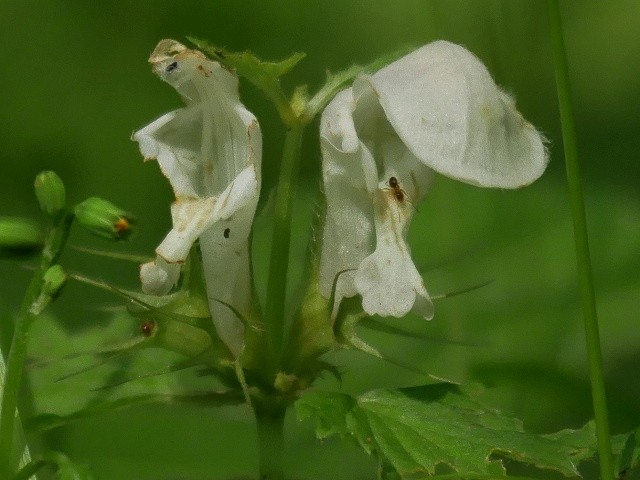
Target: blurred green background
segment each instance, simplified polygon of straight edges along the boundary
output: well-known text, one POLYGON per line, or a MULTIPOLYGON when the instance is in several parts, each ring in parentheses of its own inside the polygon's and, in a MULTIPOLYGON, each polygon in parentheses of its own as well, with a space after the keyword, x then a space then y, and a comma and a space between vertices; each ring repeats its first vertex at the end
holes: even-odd
MULTIPOLYGON (((107 197, 138 217, 135 238, 115 250, 149 255, 169 228, 170 188, 153 161, 144 165, 130 134, 181 103, 176 93, 151 74, 147 58, 159 39, 197 36, 233 50, 249 49, 264 58, 278 60, 300 50, 309 56, 285 80, 287 85, 319 86, 327 69, 336 71, 355 63, 363 63, 408 44, 418 45, 441 38, 464 45, 484 61, 500 86, 516 95, 520 112, 548 138, 552 161, 543 178, 521 192, 484 190, 439 178, 430 197, 420 206, 410 233, 414 257, 431 293, 449 292, 495 278, 493 283, 476 291, 438 302, 432 323, 409 317, 402 326, 432 337, 428 340, 410 340, 362 332, 392 358, 447 378, 486 383, 485 402, 523 419, 527 429, 541 433, 580 425, 592 417, 573 246, 545 3, 541 0, 266 1, 126 1, 108 2, 5 0, 0 5, 0 44, 4 45, 0 116, 0 214, 40 217, 31 187, 36 172, 54 168, 65 182, 72 203, 93 195, 107 197)), ((574 98, 613 432, 629 431, 640 422, 640 1, 561 1, 574 98)), ((99 479, 219 479, 250 475, 256 470, 254 425, 246 407, 218 409, 148 406, 100 415, 33 436, 35 442, 64 450, 76 461, 90 465, 99 479)), ((118 304, 118 300, 89 287, 72 283, 52 311, 60 320, 43 319, 34 342, 50 354, 91 349, 127 335, 133 325, 110 321, 112 314, 99 307, 118 304)), ((287 463, 292 476, 303 479, 369 479, 374 477, 375 464, 356 448, 336 440, 314 441, 310 425, 298 425, 293 416, 289 419, 287 463)), ((356 393, 380 386, 405 386, 424 382, 426 378, 357 354, 341 352, 328 358, 344 367, 344 385, 327 378, 318 386, 356 393)), ((296 285, 308 239, 308 224, 316 197, 320 156, 315 125, 305 138, 303 180, 296 204, 296 285)), ((274 185, 283 132, 273 110, 251 86, 242 85, 243 102, 260 118, 264 140, 264 195, 274 185)), ((32 372, 35 406, 47 411, 89 396, 90 386, 79 377, 63 382, 32 372)), ((62 261, 68 267, 131 289, 137 286, 137 267, 94 257, 69 249, 62 261)), ((0 308, 3 323, 15 311, 30 274, 14 262, 2 262, 0 308)), ((257 271, 263 274, 269 239, 268 208, 258 223, 253 245, 257 271)), ((75 230, 70 243, 104 249, 114 247, 75 230)), ((159 353, 140 360, 160 369, 168 360, 159 353)))

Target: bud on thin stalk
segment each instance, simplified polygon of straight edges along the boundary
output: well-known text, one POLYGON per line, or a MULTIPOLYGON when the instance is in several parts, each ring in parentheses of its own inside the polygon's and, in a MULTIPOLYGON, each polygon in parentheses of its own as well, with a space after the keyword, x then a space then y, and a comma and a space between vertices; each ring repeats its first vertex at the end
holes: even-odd
POLYGON ((106 238, 116 240, 120 240, 128 238, 132 231, 131 226, 133 222, 131 216, 126 212, 108 201, 98 197, 90 197, 75 207, 74 211, 76 219, 78 223, 93 233, 106 238))
POLYGON ((59 176, 53 171, 43 171, 36 176, 34 183, 35 193, 41 208, 44 212, 50 215, 55 215, 65 208, 66 200, 66 194, 64 184, 59 176))
POLYGON ((43 281, 42 292, 52 297, 58 296, 62 288, 65 284, 67 280, 67 276, 62 267, 58 264, 57 264, 50 267, 45 273, 43 277, 43 281))

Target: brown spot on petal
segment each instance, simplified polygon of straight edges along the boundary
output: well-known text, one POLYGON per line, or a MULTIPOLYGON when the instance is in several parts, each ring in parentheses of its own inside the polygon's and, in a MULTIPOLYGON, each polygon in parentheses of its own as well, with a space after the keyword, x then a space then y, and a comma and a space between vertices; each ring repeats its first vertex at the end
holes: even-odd
POLYGON ((208 78, 212 72, 208 70, 207 70, 201 65, 196 66, 197 70, 201 72, 204 76, 208 78))

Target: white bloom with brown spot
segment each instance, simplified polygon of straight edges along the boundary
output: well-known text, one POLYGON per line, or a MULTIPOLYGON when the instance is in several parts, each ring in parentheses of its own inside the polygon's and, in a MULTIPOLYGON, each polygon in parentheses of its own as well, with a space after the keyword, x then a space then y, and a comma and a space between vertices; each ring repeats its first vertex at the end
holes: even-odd
POLYGON ((328 298, 335 282, 336 292, 335 314, 342 298, 361 294, 363 308, 367 314, 400 317, 413 310, 428 320, 433 317, 433 305, 420 275, 414 266, 406 240, 406 233, 415 209, 427 194, 434 171, 460 181, 483 187, 517 188, 531 183, 545 171, 548 159, 542 136, 516 111, 514 100, 496 86, 487 70, 478 58, 462 47, 445 41, 437 41, 420 48, 373 74, 358 77, 352 87, 339 93, 323 112, 320 129, 323 160, 323 176, 327 206, 320 262, 320 290, 328 298))
POLYGON ((234 306, 240 313, 247 315, 251 308, 252 293, 248 239, 260 191, 261 132, 256 118, 240 103, 237 77, 218 63, 210 60, 199 51, 189 49, 174 40, 161 40, 149 59, 154 72, 178 91, 185 103, 185 107, 165 114, 133 135, 145 160, 155 159, 174 190, 176 199, 171 209, 173 228, 158 247, 156 260, 141 266, 142 289, 147 293, 166 294, 179 279, 180 268, 195 240, 200 239, 210 309, 218 333, 235 355, 240 355, 245 341, 242 323, 229 308, 213 299, 220 300, 234 306))

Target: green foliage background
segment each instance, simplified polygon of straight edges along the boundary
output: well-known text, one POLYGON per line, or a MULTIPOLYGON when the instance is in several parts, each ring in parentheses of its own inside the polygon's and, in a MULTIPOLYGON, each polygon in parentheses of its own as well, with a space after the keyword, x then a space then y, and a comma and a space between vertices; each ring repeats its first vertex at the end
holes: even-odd
MULTIPOLYGON (((263 58, 278 60, 297 50, 309 55, 284 81, 292 86, 305 83, 318 88, 326 69, 337 71, 355 62, 364 63, 407 44, 419 45, 441 37, 466 46, 485 62, 499 84, 516 95, 520 111, 548 137, 552 160, 547 173, 531 187, 517 192, 480 190, 439 177, 431 195, 419 209, 410 234, 414 256, 431 292, 448 292, 495 278, 495 282, 477 291, 438 302, 432 323, 410 317, 402 326, 430 336, 431 340, 407 340, 374 333, 366 337, 396 360, 453 380, 487 382, 485 401, 523 419, 528 430, 542 433, 581 425, 591 417, 585 347, 577 295, 575 264, 545 5, 541 0, 341 1, 284 0, 272 1, 134 1, 105 2, 6 0, 0 4, 0 43, 3 47, 0 170, 0 213, 40 217, 32 191, 33 176, 43 169, 55 169, 64 180, 72 203, 94 194, 110 199, 138 217, 137 236, 117 250, 150 254, 169 227, 170 188, 153 162, 144 165, 130 134, 181 103, 174 91, 153 76, 145 59, 159 39, 192 35, 235 50, 250 49, 263 58)), ((613 432, 629 431, 640 423, 640 161, 640 4, 636 0, 584 1, 562 3, 576 113, 613 432)), ((73 459, 91 465, 99 479, 138 478, 223 478, 252 474, 256 469, 254 429, 247 407, 214 409, 150 406, 96 416, 33 438, 68 452, 73 459)), ((291 472, 301 478, 365 479, 373 476, 374 464, 355 448, 332 439, 321 444, 314 440, 310 425, 297 425, 292 415, 289 423, 287 461, 291 472)), ((346 367, 343 386, 328 378, 319 386, 357 393, 376 387, 405 386, 423 383, 425 378, 356 354, 340 352, 329 359, 346 367)), ((71 283, 54 309, 64 332, 91 332, 100 344, 100 328, 106 326, 112 315, 97 308, 118 301, 89 287, 71 283)), ((308 239, 307 223, 317 199, 309 192, 318 185, 319 153, 315 126, 305 138, 303 174, 296 216, 298 271, 291 288, 295 292, 308 239)), ((274 185, 283 133, 273 109, 247 84, 241 95, 262 123, 264 140, 264 195, 274 185)), ((137 286, 137 270, 131 265, 93 258, 70 249, 62 260, 70 267, 129 288, 137 286)), ((15 263, 2 263, 0 309, 3 331, 25 288, 30 274, 15 263)), ((253 243, 258 273, 265 272, 269 223, 261 218, 253 243)), ((75 231, 70 243, 105 248, 113 247, 75 231)), ((82 384, 61 385, 70 396, 82 394, 82 384)), ((52 352, 69 350, 56 342, 48 344, 52 352)), ((43 327, 40 338, 58 338, 43 327)))

